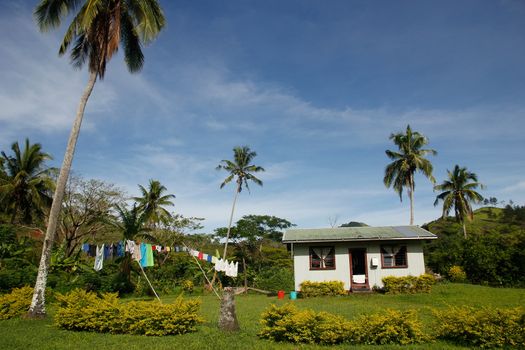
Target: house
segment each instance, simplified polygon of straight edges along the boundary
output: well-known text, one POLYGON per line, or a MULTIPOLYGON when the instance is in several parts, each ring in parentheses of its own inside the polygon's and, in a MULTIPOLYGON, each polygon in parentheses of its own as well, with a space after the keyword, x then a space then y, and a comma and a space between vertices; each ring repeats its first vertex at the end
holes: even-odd
POLYGON ((382 287, 382 278, 389 276, 418 276, 425 273, 425 267, 422 245, 424 241, 438 238, 433 233, 416 226, 389 226, 387 227, 355 227, 312 229, 288 229, 283 236, 283 243, 287 244, 292 254, 294 262, 295 290, 300 290, 300 284, 306 280, 319 282, 336 280, 344 282, 345 288, 350 291, 369 290, 375 286, 382 287))

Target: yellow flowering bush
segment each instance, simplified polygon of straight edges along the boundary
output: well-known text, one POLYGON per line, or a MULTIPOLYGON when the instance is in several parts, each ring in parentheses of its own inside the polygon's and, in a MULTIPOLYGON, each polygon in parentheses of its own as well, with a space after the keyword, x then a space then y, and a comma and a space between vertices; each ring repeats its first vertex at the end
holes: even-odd
POLYGON ((345 295, 348 293, 344 288, 344 282, 340 281, 312 282, 313 281, 303 281, 300 286, 301 296, 305 298, 311 297, 324 296, 330 296, 345 295))
POLYGON ((393 276, 388 276, 383 278, 382 280, 384 287, 385 292, 388 294, 404 294, 423 293, 427 293, 431 292, 432 287, 436 281, 434 276, 428 274, 424 274, 418 277, 414 276, 395 277, 393 276))
POLYGON ((20 316, 28 311, 30 306, 33 294, 33 288, 27 286, 20 288, 14 288, 11 293, 0 296, 0 320, 10 319, 11 318, 20 316))
POLYGON ((180 298, 169 304, 162 304, 157 302, 141 301, 134 301, 126 303, 120 303, 117 293, 104 293, 100 297, 93 293, 78 289, 64 295, 58 295, 57 300, 59 304, 59 308, 55 316, 55 324, 59 327, 64 329, 82 331, 91 331, 105 333, 150 335, 155 336, 181 334, 196 331, 196 326, 204 321, 198 314, 200 302, 196 300, 184 300, 180 298))

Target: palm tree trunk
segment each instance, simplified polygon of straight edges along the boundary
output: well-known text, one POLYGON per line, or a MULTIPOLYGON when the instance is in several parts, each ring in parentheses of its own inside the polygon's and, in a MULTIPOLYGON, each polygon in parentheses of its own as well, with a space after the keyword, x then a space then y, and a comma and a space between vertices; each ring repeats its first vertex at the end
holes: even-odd
POLYGON ((410 205, 410 225, 413 225, 414 223, 414 205, 413 207, 414 198, 413 194, 414 190, 414 185, 413 174, 411 174, 410 177, 410 187, 409 191, 410 205))
MULTIPOLYGON (((228 243, 231 230, 232 223, 236 202, 237 198, 240 191, 241 185, 242 184, 237 185, 235 193, 232 208, 228 226, 226 240, 223 255, 223 259, 226 259, 228 243)), ((215 270, 212 280, 210 283, 210 289, 212 289, 215 281, 217 277, 217 271, 215 270)))
POLYGON ((226 259, 227 249, 230 235, 233 217, 237 198, 240 191, 241 186, 240 182, 236 189, 233 202, 231 213, 229 220, 228 228, 227 233, 226 239, 223 256, 223 259, 226 259))
POLYGON ((60 212, 68 178, 81 125, 84 113, 85 107, 95 84, 97 77, 97 73, 90 73, 89 79, 86 87, 81 97, 76 116, 69 138, 61 169, 59 174, 51 208, 38 271, 32 302, 29 309, 28 316, 32 318, 40 318, 46 316, 45 305, 45 292, 50 261, 52 246, 54 241, 58 219, 60 212))
POLYGON ((463 226, 464 238, 467 239, 466 225, 464 221, 463 223, 463 226))

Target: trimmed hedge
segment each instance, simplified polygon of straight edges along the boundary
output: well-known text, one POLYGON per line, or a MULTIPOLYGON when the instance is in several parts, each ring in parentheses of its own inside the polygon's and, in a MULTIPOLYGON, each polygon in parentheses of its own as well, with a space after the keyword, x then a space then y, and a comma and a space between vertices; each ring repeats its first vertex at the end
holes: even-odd
POLYGON ((344 283, 341 281, 314 282, 311 281, 304 281, 300 284, 301 296, 305 298, 323 296, 330 296, 345 295, 348 293, 344 288, 344 283))
POLYGON ((452 307, 443 311, 433 311, 438 321, 436 328, 437 337, 442 339, 449 340, 462 345, 473 346, 483 348, 506 347, 512 347, 525 348, 525 309, 521 308, 507 309, 488 308, 476 309, 469 307, 452 307))
POLYGON ((392 276, 384 277, 382 280, 384 286, 383 288, 386 294, 403 294, 426 293, 430 293, 433 285, 436 283, 435 277, 428 274, 424 274, 418 277, 412 276, 396 277, 392 276))
POLYGON ((324 312, 317 313, 312 310, 298 310, 293 304, 286 304, 280 307, 272 305, 262 314, 261 323, 263 327, 258 334, 259 337, 279 342, 283 341, 295 343, 328 344, 350 343, 355 344, 408 344, 421 343, 429 339, 421 330, 422 326, 414 311, 403 312, 392 310, 387 310, 382 314, 365 315, 353 321, 347 320, 340 316, 324 312))
POLYGON ((55 316, 55 323, 58 327, 69 330, 84 331, 91 331, 104 333, 125 334, 135 334, 155 336, 181 334, 196 331, 196 326, 204 321, 198 314, 200 302, 196 300, 189 300, 185 301, 180 297, 171 304, 161 304, 157 302, 133 301, 126 303, 120 303, 117 293, 104 293, 100 297, 93 293, 78 289, 64 295, 56 295, 60 306, 55 316))
POLYGON ((20 316, 28 312, 32 299, 34 289, 30 287, 26 286, 25 287, 13 289, 11 293, 0 296, 0 320, 4 320, 20 316))

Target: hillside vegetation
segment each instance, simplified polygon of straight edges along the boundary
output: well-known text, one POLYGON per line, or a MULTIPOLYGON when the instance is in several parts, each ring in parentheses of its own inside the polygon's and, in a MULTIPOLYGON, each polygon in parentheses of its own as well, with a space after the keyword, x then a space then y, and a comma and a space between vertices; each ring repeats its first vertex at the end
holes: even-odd
POLYGON ((450 278, 450 269, 454 266, 459 266, 465 271, 469 282, 492 285, 525 286, 525 207, 508 205, 504 208, 488 207, 477 209, 474 213, 474 219, 466 224, 468 236, 464 239, 461 225, 452 217, 441 218, 423 226, 440 238, 426 244, 425 249, 427 266, 434 271, 450 278))

